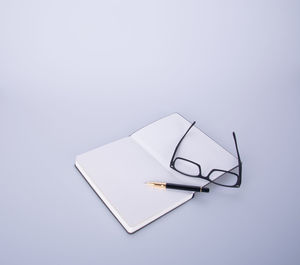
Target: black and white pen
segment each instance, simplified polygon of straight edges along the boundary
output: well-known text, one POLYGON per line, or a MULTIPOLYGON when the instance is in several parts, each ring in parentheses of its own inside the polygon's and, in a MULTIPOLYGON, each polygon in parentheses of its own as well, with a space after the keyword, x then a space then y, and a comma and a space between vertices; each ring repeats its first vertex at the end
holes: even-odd
POLYGON ((171 189, 182 190, 198 192, 209 192, 209 188, 205 187, 196 186, 186 185, 176 184, 172 183, 156 182, 147 182, 146 184, 153 187, 157 188, 166 189, 171 189))

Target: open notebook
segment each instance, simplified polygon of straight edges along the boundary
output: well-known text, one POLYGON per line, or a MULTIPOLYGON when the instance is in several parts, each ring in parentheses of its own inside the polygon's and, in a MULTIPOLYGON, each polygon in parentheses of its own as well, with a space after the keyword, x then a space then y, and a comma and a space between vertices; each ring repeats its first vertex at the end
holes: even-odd
MULTIPOLYGON (((206 180, 187 177, 171 169, 169 165, 175 146, 189 127, 191 123, 178 114, 175 113, 150 124, 127 137, 77 156, 75 164, 87 181, 123 226, 130 233, 134 232, 187 201, 193 197, 193 192, 184 191, 155 189, 145 185, 145 182, 152 181, 168 182, 204 186, 208 184, 206 180)), ((197 128, 193 127, 178 150, 178 155, 198 162, 202 168, 202 172, 205 176, 213 168, 221 168, 228 171, 237 166, 238 162, 236 158, 197 128)), ((216 174, 215 178, 220 177, 216 174)))

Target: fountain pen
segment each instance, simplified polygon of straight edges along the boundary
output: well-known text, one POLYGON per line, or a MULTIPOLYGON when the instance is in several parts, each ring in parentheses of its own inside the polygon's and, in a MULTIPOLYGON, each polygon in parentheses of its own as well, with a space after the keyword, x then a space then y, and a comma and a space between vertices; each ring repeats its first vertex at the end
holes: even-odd
POLYGON ((167 189, 171 189, 182 190, 198 192, 209 192, 209 188, 205 187, 194 186, 188 185, 184 185, 171 183, 155 182, 147 182, 146 184, 156 188, 167 189))

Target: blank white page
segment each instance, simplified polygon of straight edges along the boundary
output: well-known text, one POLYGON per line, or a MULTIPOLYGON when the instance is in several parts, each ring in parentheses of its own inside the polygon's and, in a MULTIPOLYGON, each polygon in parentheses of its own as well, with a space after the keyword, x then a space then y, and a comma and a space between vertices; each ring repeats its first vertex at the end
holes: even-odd
MULTIPOLYGON (((208 183, 206 180, 188 177, 177 172, 169 167, 170 161, 175 148, 177 144, 189 127, 191 123, 178 114, 175 113, 150 124, 131 135, 132 138, 137 142, 163 165, 166 170, 174 176, 173 180, 179 183, 204 186, 208 183)), ((185 137, 178 150, 177 155, 178 156, 191 160, 201 165, 202 173, 203 175, 207 175, 211 169, 216 168, 226 170, 230 170, 236 167, 238 164, 237 158, 236 158, 204 133, 195 126, 194 126, 185 137)), ((215 174, 214 178, 218 178, 221 174, 215 174)), ((234 142, 232 139, 232 143, 234 146, 234 142)))
POLYGON ((173 177, 165 168, 130 137, 127 137, 80 155, 76 157, 76 165, 81 172, 96 192, 106 204, 129 233, 133 232, 154 220, 192 198, 193 192, 169 190, 168 191, 152 188, 144 183, 153 180, 159 180, 169 182, 173 177))

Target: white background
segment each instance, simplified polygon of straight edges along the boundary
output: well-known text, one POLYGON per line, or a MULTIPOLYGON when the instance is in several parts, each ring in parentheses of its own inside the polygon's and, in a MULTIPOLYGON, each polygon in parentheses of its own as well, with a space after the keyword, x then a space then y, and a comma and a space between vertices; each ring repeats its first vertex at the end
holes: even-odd
POLYGON ((299 264, 299 158, 300 62, 299 1, 293 1, 19 1, 0 1, 0 264, 20 264, 214 264, 299 264), (172 112, 178 112, 190 120, 196 120, 198 127, 231 152, 235 153, 231 132, 236 131, 244 167, 243 182, 240 189, 228 189, 211 186, 210 194, 198 194, 193 200, 132 235, 127 234, 121 226, 84 180, 74 166, 75 155, 128 135, 140 128, 172 112))

